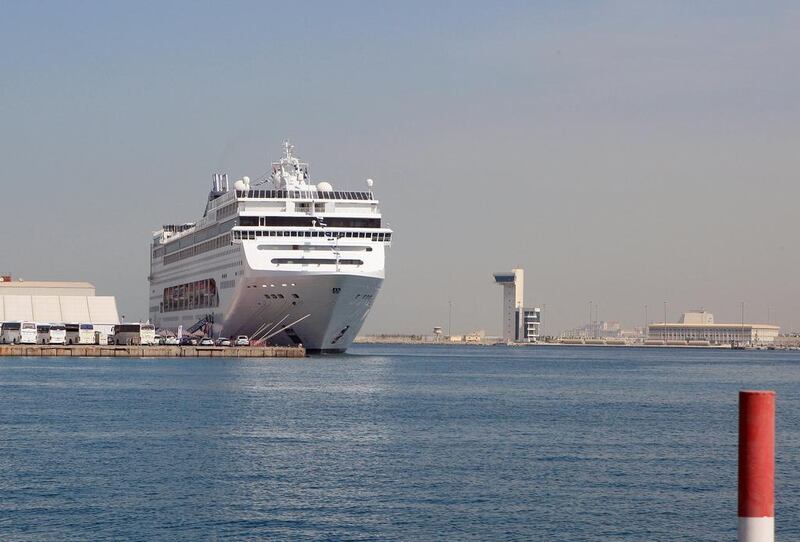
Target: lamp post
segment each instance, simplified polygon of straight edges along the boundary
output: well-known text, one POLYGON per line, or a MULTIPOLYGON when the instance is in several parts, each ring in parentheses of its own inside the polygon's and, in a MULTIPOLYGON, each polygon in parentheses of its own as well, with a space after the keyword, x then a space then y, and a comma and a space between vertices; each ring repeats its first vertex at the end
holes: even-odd
POLYGON ((745 336, 744 331, 744 301, 740 302, 741 308, 741 331, 740 333, 741 339, 744 343, 745 336))
POLYGON ((601 334, 599 324, 600 326, 599 311, 599 303, 597 303, 595 309, 596 313, 595 320, 594 334, 594 338, 599 338, 601 334))
POLYGON ((452 329, 451 325, 452 321, 452 301, 448 301, 449 306, 448 323, 448 338, 452 336, 452 329))

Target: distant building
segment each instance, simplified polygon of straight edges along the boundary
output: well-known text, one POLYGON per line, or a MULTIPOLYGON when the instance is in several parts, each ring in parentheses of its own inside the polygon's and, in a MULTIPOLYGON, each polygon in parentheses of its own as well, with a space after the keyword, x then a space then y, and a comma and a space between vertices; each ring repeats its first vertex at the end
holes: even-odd
POLYGON ((689 325, 714 325, 714 317, 712 313, 704 310, 700 310, 698 311, 691 311, 682 314, 679 323, 689 325))
POLYGON ((502 335, 503 340, 509 342, 533 342, 538 339, 541 319, 541 312, 539 308, 525 308, 523 299, 524 291, 524 269, 515 268, 508 272, 494 273, 494 282, 503 286, 502 335))
POLYGON ((623 330, 619 321, 600 321, 590 323, 578 328, 567 331, 562 334, 565 338, 591 338, 602 339, 619 338, 623 337, 623 330))
POLYGON ((523 309, 522 314, 523 314, 521 336, 521 340, 524 342, 535 342, 540 336, 541 315, 541 311, 538 307, 531 309, 523 309))
POLYGON ((87 282, 35 281, 12 281, 10 276, 3 276, 0 282, 0 322, 30 321, 40 323, 88 323, 110 326, 120 323, 115 298, 111 296, 96 296, 95 286, 87 282))
POLYGON ((779 326, 767 324, 737 323, 716 324, 712 313, 705 311, 691 311, 683 314, 678 323, 653 323, 648 325, 647 334, 648 340, 661 341, 707 341, 712 344, 747 344, 770 343, 774 342, 780 331, 779 326))

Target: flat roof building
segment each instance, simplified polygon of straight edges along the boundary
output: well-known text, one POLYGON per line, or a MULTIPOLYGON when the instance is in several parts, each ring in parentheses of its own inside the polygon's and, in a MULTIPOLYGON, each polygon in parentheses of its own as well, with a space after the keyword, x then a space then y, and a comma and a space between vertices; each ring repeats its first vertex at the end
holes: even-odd
POLYGON ((773 343, 779 334, 781 327, 769 324, 739 323, 716 324, 712 313, 704 311, 691 311, 683 314, 679 323, 656 323, 648 324, 647 333, 648 341, 670 341, 674 342, 707 341, 711 344, 734 344, 739 345, 750 344, 773 343))

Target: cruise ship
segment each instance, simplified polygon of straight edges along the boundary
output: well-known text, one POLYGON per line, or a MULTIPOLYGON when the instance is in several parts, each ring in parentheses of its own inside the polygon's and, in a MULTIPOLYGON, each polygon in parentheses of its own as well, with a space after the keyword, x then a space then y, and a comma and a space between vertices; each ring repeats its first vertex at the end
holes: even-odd
POLYGON ((149 308, 150 320, 158 328, 193 333, 199 330, 213 337, 249 336, 252 340, 279 345, 302 345, 310 352, 344 352, 359 332, 384 280, 386 254, 392 239, 392 230, 384 225, 371 178, 366 180, 366 191, 337 190, 328 182, 311 183, 308 163, 299 161, 290 142, 285 142, 282 156, 262 180, 252 183, 247 176, 235 181, 231 190, 227 174, 215 174, 203 215, 197 222, 166 225, 154 234, 151 249, 149 308))

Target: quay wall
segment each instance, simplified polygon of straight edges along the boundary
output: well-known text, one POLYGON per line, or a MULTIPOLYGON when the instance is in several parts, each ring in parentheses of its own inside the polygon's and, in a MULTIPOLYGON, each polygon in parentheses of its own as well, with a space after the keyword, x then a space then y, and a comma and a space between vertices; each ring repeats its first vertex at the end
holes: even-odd
POLYGON ((186 346, 124 346, 74 345, 69 346, 55 345, 0 345, 0 356, 32 356, 81 357, 128 357, 132 358, 155 357, 163 358, 170 357, 195 357, 250 358, 254 357, 267 358, 301 358, 306 356, 306 350, 301 347, 279 347, 275 346, 257 347, 218 347, 186 346))

